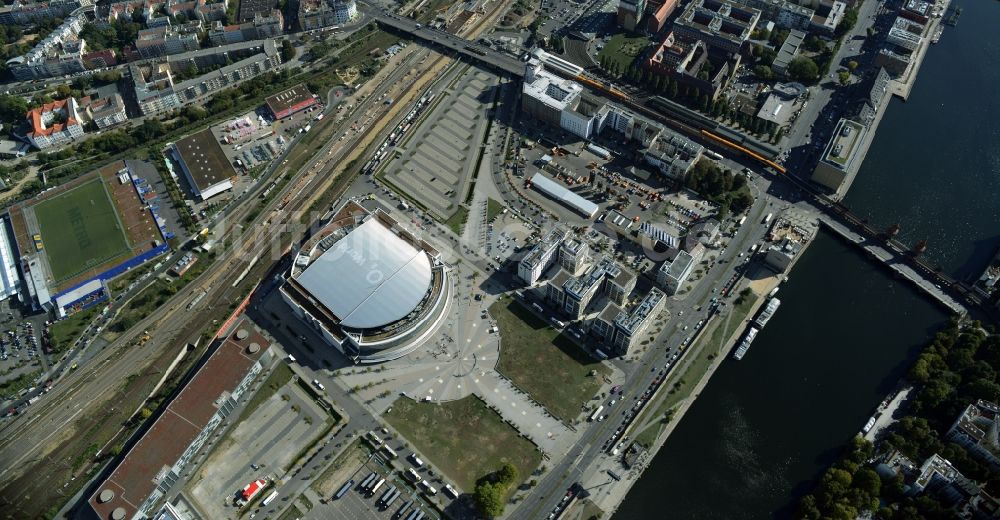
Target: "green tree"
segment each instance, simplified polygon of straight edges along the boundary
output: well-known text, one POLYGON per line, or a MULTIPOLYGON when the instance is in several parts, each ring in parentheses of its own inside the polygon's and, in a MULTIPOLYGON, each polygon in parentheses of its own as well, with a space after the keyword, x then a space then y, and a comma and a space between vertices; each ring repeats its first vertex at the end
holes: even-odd
POLYGON ((850 81, 851 76, 850 72, 846 71, 839 71, 838 74, 839 81, 841 85, 847 85, 850 81))
POLYGON ((488 518, 494 518, 503 514, 504 508, 504 491, 503 487, 493 483, 487 482, 481 482, 476 487, 474 493, 474 500, 479 513, 488 518))
POLYGON ((13 95, 0 95, 0 120, 8 124, 23 120, 29 108, 28 104, 24 99, 19 96, 13 95))
POLYGON ((499 471, 499 483, 505 486, 509 486, 515 483, 518 477, 518 472, 515 466, 508 462, 503 464, 499 471))
POLYGON ((788 66, 788 73, 790 77, 796 80, 806 82, 813 82, 818 79, 819 69, 816 63, 812 59, 800 56, 793 59, 788 66))
POLYGON ((282 59, 284 62, 288 62, 295 58, 296 54, 296 50, 293 44, 288 40, 283 40, 281 48, 282 55, 282 59))
POLYGON ((765 81, 769 81, 774 79, 775 75, 773 71, 770 66, 762 64, 754 66, 753 71, 755 75, 760 79, 765 81))
POLYGON ((845 34, 854 28, 857 22, 859 13, 857 8, 851 8, 846 11, 842 20, 838 26, 836 32, 839 36, 845 34))

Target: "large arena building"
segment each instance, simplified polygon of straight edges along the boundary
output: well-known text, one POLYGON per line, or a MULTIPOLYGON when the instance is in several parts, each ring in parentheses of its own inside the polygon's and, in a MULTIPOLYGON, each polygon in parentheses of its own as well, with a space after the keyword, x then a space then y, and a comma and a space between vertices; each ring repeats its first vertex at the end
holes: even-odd
POLYGON ((302 247, 294 260, 288 279, 281 289, 282 296, 297 316, 316 330, 326 342, 358 363, 375 363, 399 358, 415 350, 440 324, 445 317, 452 290, 440 254, 432 246, 403 229, 387 213, 377 210, 373 213, 354 202, 348 202, 337 211, 332 219, 302 247))

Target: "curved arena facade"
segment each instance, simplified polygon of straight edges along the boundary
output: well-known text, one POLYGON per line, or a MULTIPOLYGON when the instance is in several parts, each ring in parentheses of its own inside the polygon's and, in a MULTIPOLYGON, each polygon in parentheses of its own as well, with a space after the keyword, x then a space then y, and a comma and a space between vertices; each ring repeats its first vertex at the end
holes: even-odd
POLYGON ((304 244, 295 258, 286 283, 281 288, 282 297, 298 317, 317 331, 327 343, 358 363, 377 363, 402 357, 415 350, 437 329, 444 317, 452 296, 445 266, 434 248, 402 228, 387 214, 379 210, 371 212, 351 200, 340 208, 329 222, 304 244))

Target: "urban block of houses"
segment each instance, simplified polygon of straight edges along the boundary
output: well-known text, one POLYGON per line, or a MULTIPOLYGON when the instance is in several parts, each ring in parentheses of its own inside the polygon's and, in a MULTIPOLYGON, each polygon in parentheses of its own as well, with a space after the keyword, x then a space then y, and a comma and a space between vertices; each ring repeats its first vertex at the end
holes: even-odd
POLYGON ((54 146, 65 144, 84 135, 84 131, 78 103, 73 97, 45 104, 28 112, 26 116, 30 128, 25 137, 35 148, 42 150, 54 146))

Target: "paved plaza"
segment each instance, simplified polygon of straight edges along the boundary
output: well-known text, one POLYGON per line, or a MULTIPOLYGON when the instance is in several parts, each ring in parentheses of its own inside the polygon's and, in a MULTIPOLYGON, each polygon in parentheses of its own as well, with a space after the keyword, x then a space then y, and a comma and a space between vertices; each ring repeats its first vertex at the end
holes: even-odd
POLYGON ((454 280, 465 287, 456 287, 458 294, 463 294, 457 305, 452 305, 450 317, 432 341, 411 355, 386 363, 369 371, 362 367, 342 369, 336 379, 346 387, 356 389, 358 399, 371 402, 371 406, 381 414, 399 397, 434 402, 457 400, 475 393, 506 420, 546 452, 552 454, 561 454, 567 451, 578 435, 495 371, 500 345, 498 335, 489 331, 494 323, 485 311, 493 301, 490 296, 476 302, 470 295, 473 291, 468 272, 458 268, 454 280))

